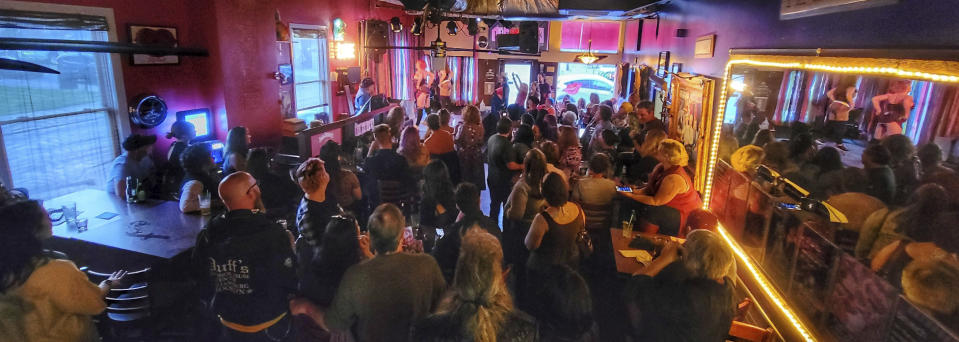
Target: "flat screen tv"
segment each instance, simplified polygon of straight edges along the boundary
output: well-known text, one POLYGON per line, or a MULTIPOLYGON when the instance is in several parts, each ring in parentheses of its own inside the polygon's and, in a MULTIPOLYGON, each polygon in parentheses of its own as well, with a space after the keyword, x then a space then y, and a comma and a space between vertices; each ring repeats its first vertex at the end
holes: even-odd
POLYGON ((196 137, 193 141, 205 141, 214 139, 212 123, 212 118, 210 110, 207 108, 202 108, 198 109, 194 109, 185 111, 176 112, 177 121, 186 121, 191 123, 194 125, 196 132, 196 137))

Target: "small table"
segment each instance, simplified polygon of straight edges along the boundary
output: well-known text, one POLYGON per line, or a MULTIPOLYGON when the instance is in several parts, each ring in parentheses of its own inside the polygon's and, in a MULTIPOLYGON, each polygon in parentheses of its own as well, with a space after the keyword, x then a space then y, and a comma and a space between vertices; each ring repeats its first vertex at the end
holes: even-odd
POLYGON ((164 259, 169 259, 193 246, 197 235, 208 220, 209 216, 184 214, 179 211, 178 203, 173 201, 149 200, 142 203, 130 204, 105 191, 88 189, 69 194, 44 202, 44 206, 50 211, 61 208, 64 203, 75 202, 77 206, 78 218, 88 218, 88 229, 84 233, 68 228, 68 224, 61 223, 53 227, 54 237, 66 240, 77 240, 143 254, 164 259), (96 218, 103 213, 112 213, 117 215, 108 219, 96 218))
POLYGON ((683 243, 686 239, 659 234, 654 234, 642 233, 634 231, 629 238, 623 236, 623 229, 615 228, 611 228, 610 231, 615 263, 618 272, 630 275, 642 270, 645 266, 633 258, 624 257, 619 251, 622 250, 638 250, 629 246, 630 242, 636 237, 640 235, 651 238, 655 238, 668 239, 675 242, 683 243))

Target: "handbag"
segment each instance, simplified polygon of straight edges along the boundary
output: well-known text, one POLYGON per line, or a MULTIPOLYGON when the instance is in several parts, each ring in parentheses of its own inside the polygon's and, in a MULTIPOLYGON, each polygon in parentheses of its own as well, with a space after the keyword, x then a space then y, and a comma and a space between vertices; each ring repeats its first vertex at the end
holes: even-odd
POLYGON ((594 250, 594 246, 590 236, 587 232, 584 225, 582 229, 577 233, 576 240, 577 247, 579 254, 582 259, 590 257, 594 250))

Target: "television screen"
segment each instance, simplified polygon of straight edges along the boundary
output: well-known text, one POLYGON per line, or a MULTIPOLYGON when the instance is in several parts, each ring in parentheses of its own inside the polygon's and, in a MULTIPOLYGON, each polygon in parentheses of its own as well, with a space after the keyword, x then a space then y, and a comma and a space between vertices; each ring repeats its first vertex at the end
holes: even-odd
POLYGON ((184 116, 184 120, 191 123, 195 126, 197 136, 204 136, 209 134, 208 127, 208 118, 206 113, 198 113, 184 116))
POLYGON ((195 141, 202 141, 212 139, 214 138, 212 133, 212 118, 210 110, 206 108, 199 109, 195 109, 177 112, 177 121, 183 121, 190 122, 194 126, 196 134, 195 141))

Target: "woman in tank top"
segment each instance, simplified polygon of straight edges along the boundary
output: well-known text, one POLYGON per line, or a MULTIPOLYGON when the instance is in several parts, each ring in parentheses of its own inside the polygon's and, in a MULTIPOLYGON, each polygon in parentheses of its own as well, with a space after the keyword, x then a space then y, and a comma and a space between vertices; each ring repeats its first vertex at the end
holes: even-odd
POLYGON ((695 189, 691 178, 684 168, 688 165, 688 154, 681 142, 671 139, 666 139, 660 144, 658 156, 660 162, 649 176, 649 184, 640 191, 632 192, 618 192, 624 196, 636 201, 638 217, 650 227, 641 229, 646 232, 677 236, 685 223, 687 216, 694 210, 702 207, 702 201, 695 189))
POLYGON ((576 241, 578 233, 585 229, 585 215, 580 207, 574 203, 568 201, 569 193, 568 186, 561 176, 555 173, 548 173, 542 183, 541 190, 547 204, 547 208, 535 216, 525 239, 525 245, 531 251, 526 266, 532 271, 542 270, 551 265, 567 265, 574 269, 579 269, 579 262, 581 258, 576 241))

